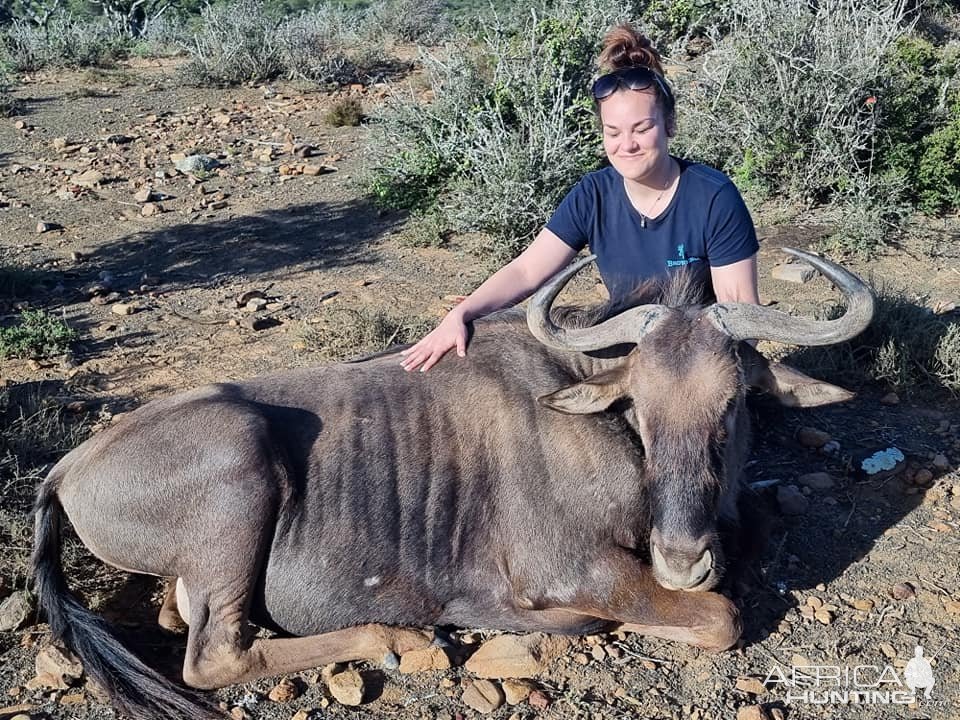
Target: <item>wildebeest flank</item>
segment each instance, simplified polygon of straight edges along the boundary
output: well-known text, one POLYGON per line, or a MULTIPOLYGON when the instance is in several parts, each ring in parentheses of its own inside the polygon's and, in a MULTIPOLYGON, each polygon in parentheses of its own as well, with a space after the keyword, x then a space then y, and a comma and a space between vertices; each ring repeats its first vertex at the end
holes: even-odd
POLYGON ((744 400, 748 387, 759 387, 796 406, 845 400, 850 394, 766 361, 743 339, 765 338, 810 345, 836 342, 858 333, 870 321, 873 297, 861 281, 832 263, 796 250, 844 290, 849 310, 839 321, 817 322, 753 306, 696 304, 676 285, 656 304, 598 310, 558 327, 549 306, 581 263, 560 274, 531 301, 526 323, 516 309, 477 322, 466 360, 450 357, 427 374, 401 372, 393 354, 358 362, 299 370, 210 386, 148 404, 71 452, 51 470, 38 495, 33 565, 38 593, 55 637, 72 647, 118 706, 140 717, 209 717, 211 712, 134 658, 98 619, 69 595, 59 562, 58 525, 62 509, 93 554, 121 569, 179 579, 160 616, 167 623, 180 614, 189 624, 183 679, 195 688, 210 688, 339 661, 381 658, 429 643, 428 635, 408 628, 443 624, 579 634, 617 625, 719 651, 736 643, 740 629, 736 606, 713 590, 723 572, 721 525, 735 523, 738 480, 750 440, 744 400), (247 620, 299 637, 253 638, 247 620))

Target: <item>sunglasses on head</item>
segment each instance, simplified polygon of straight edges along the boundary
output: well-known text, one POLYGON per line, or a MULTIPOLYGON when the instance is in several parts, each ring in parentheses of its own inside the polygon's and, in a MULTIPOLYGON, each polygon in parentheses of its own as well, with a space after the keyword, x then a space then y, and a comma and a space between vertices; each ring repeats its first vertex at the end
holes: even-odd
POLYGON ((664 80, 659 74, 647 67, 641 66, 633 66, 620 69, 601 76, 593 83, 592 93, 595 100, 599 101, 611 95, 621 87, 633 90, 643 90, 656 86, 668 104, 672 105, 674 99, 671 91, 664 80))

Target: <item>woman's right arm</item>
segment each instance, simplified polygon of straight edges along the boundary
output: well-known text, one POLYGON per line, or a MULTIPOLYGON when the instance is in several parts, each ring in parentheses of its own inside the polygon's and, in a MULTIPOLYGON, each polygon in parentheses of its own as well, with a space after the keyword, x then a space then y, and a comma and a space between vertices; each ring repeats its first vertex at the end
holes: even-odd
POLYGON ((419 368, 421 372, 427 371, 448 351, 456 347, 458 356, 465 357, 468 332, 466 326, 468 322, 525 299, 562 268, 576 255, 576 251, 545 227, 519 256, 492 275, 462 302, 452 309, 435 329, 414 345, 400 353, 405 358, 400 364, 407 372, 419 368))

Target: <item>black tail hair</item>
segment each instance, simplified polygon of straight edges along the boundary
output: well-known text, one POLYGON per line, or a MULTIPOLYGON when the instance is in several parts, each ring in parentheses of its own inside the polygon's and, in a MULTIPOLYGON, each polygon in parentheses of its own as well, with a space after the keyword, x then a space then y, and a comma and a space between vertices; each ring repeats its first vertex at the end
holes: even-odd
POLYGON ((60 531, 62 508, 56 493, 59 473, 54 469, 40 487, 35 505, 35 528, 31 570, 35 590, 55 641, 62 643, 79 657, 89 677, 103 688, 116 708, 138 720, 221 720, 225 717, 199 695, 177 686, 149 667, 122 644, 115 630, 103 619, 84 607, 68 588, 62 569, 60 531))

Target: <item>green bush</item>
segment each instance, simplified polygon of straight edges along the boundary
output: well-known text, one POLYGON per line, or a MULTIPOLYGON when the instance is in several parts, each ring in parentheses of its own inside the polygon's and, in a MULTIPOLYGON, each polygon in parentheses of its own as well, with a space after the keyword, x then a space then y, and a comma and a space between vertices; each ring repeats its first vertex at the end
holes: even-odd
MULTIPOLYGON (((871 324, 860 336, 848 342, 824 348, 805 348, 788 357, 788 362, 825 380, 849 384, 876 382, 883 383, 901 391, 919 391, 943 388, 955 394, 960 394, 960 321, 947 315, 937 315, 924 305, 926 298, 913 299, 903 290, 880 287, 877 292, 875 315, 871 324)), ((820 315, 827 320, 838 317, 844 312, 841 305, 829 305, 820 315)))
POLYGON ((952 43, 939 47, 919 36, 901 37, 886 58, 886 73, 890 79, 890 90, 876 98, 882 132, 878 146, 877 168, 882 171, 902 176, 911 189, 910 196, 924 212, 933 213, 960 207, 960 45, 952 43))
POLYGON ((21 314, 20 321, 12 326, 0 328, 0 359, 14 357, 18 358, 47 357, 62 354, 68 350, 71 344, 79 335, 62 320, 41 310, 24 310, 21 314))
POLYGON ((908 189, 903 177, 895 174, 884 174, 862 179, 859 186, 849 189, 833 207, 835 231, 821 244, 826 251, 848 255, 855 255, 865 260, 874 257, 884 248, 893 245, 902 233, 905 222, 912 210, 908 189))
POLYGON ((635 4, 644 24, 655 29, 652 33, 656 44, 662 48, 668 44, 688 37, 702 35, 720 22, 723 15, 721 4, 715 0, 654 0, 647 2, 641 1, 635 4))
POLYGON ((585 172, 598 168, 600 141, 588 87, 601 37, 610 26, 625 17, 625 10, 592 0, 584 3, 561 2, 542 14, 534 12, 514 25, 489 17, 476 40, 459 39, 456 52, 446 54, 442 60, 426 52, 420 56, 430 85, 428 105, 414 92, 395 96, 375 119, 381 136, 376 145, 391 150, 370 169, 369 188, 377 200, 388 206, 438 214, 449 228, 460 232, 479 231, 489 240, 477 250, 489 259, 502 260, 515 256, 542 226, 567 191, 585 172))
POLYGON ((920 208, 926 212, 931 213, 960 208, 960 102, 953 109, 953 116, 947 125, 934 131, 922 139, 920 159, 916 166, 916 192, 920 208))

